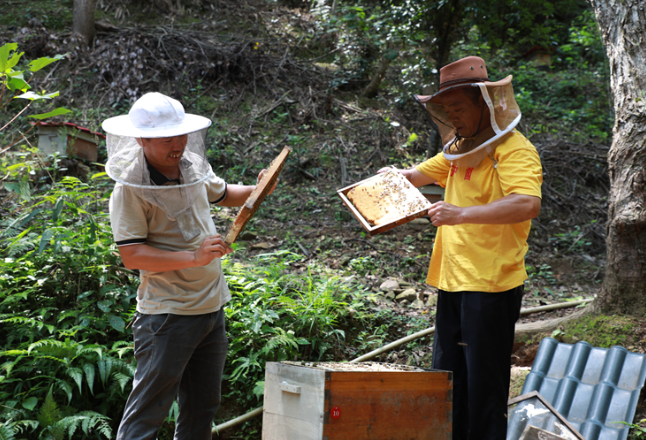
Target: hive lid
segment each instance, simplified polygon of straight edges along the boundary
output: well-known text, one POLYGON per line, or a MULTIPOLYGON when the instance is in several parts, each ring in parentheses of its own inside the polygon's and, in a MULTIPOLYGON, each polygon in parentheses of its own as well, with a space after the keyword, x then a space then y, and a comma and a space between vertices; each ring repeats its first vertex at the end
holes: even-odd
POLYGON ((359 362, 355 363, 345 362, 301 362, 283 361, 282 364, 312 368, 322 369, 328 371, 356 371, 395 372, 427 372, 431 370, 406 365, 374 362, 359 362))

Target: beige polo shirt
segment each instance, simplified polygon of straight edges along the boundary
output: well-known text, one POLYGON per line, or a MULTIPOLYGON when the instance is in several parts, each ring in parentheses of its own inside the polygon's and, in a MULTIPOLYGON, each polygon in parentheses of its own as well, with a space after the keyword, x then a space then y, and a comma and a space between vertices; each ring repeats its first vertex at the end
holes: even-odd
MULTIPOLYGON (((207 236, 214 236, 217 232, 210 214, 210 203, 218 203, 226 197, 226 182, 213 174, 201 186, 192 209, 201 232, 198 236, 188 242, 184 238, 175 220, 171 221, 163 210, 139 196, 136 190, 117 182, 111 196, 109 205, 110 217, 114 238, 118 246, 125 246, 143 243, 156 248, 171 251, 196 251, 207 236)), ((140 270, 140 284, 137 294, 137 312, 144 314, 162 314, 195 315, 216 312, 232 298, 222 272, 220 259, 216 258, 205 266, 162 272, 140 270)))

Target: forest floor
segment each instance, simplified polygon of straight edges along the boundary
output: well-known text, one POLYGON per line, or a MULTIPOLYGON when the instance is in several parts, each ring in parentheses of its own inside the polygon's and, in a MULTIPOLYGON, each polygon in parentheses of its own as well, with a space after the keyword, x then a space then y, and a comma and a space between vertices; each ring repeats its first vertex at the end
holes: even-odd
MULTIPOLYGON (((250 225, 233 258, 245 261, 259 254, 286 249, 304 256, 304 260, 291 268, 306 274, 308 262, 314 261, 368 289, 375 310, 388 308, 400 315, 402 328, 412 319, 425 319, 433 326, 435 289, 424 283, 436 230, 426 219, 419 219, 371 238, 343 204, 336 190, 373 175, 382 166, 410 167, 425 158, 429 136, 424 116, 416 106, 396 107, 388 90, 388 74, 379 97, 368 101, 358 96, 370 78, 346 79, 342 87, 331 87, 336 78, 333 67, 312 61, 328 50, 330 42, 317 33, 310 13, 268 2, 217 2, 218 9, 211 13, 185 11, 184 25, 172 21, 179 16, 164 17, 164 27, 134 23, 135 18, 154 20, 153 10, 133 12, 115 20, 114 10, 100 10, 99 45, 92 52, 72 51, 66 77, 72 78, 63 97, 72 106, 81 103, 79 123, 96 130, 104 118, 128 108, 124 103, 111 108, 106 104, 155 89, 183 98, 188 111, 213 118, 216 143, 212 156, 215 172, 249 184, 285 144, 294 149, 276 192, 268 197, 250 225), (410 299, 394 301, 381 287, 386 280, 396 280, 400 286, 393 293, 414 290, 410 299), (137 62, 125 63, 112 62, 124 53, 136 53, 145 68, 136 68, 137 62), (173 71, 180 59, 186 64, 182 76, 173 71), (200 50, 212 65, 210 69, 202 68, 200 50), (408 143, 410 133, 418 133, 419 141, 408 143), (139 73, 156 72, 141 79, 139 73)), ((542 211, 532 225, 526 264, 529 276, 522 308, 592 298, 599 292, 605 272, 605 227, 609 184, 606 157, 609 145, 572 142, 547 134, 531 137, 540 154, 544 169, 542 211)), ((511 360, 516 367, 530 367, 541 337, 550 336, 569 342, 585 339, 593 345, 621 345, 634 352, 646 352, 646 322, 626 317, 609 317, 601 321, 586 317, 588 334, 579 327, 564 325, 549 334, 543 334, 519 344, 511 360)), ((63 52, 66 34, 48 30, 40 23, 29 23, 32 37, 21 42, 29 58, 63 52)), ((429 366, 430 346, 420 344, 414 353, 398 349, 376 360, 403 364, 413 357, 417 364, 429 366)), ((548 319, 572 313, 574 308, 521 316, 520 323, 548 319)), ((214 218, 220 230, 226 230, 238 211, 221 207, 214 218)), ((0 36, 16 35, 16 27, 0 27, 0 36)), ((640 406, 636 419, 645 418, 646 411, 640 406)), ((511 394, 520 392, 517 383, 511 394)))

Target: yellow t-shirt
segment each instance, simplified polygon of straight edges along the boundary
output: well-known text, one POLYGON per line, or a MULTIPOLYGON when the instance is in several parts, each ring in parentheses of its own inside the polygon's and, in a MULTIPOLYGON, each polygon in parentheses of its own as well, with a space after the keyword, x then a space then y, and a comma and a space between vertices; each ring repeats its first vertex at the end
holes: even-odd
MULTIPOLYGON (((468 291, 501 292, 522 285, 527 276, 524 263, 524 257, 528 249, 527 240, 531 224, 530 220, 521 223, 496 225, 480 224, 467 224, 439 227, 436 237, 426 283, 446 291, 468 291)), ((487 157, 475 168, 454 167, 441 153, 417 166, 418 171, 437 180, 442 187, 446 188, 444 200, 449 203, 461 207, 484 205, 510 194, 520 194, 541 197, 542 169, 536 149, 523 135, 514 130, 500 141, 493 154, 493 158, 487 157)))

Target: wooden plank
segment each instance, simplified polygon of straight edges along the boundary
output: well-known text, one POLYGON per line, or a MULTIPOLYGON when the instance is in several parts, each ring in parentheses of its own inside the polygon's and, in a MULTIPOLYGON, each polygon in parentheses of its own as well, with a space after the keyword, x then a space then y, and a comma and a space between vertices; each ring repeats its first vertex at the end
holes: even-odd
POLYGON ((445 385, 450 379, 451 373, 446 371, 332 371, 331 374, 335 383, 344 382, 377 381, 384 379, 398 383, 405 382, 436 381, 445 385))
POLYGON ((321 421, 314 422, 290 417, 284 415, 272 414, 265 411, 263 414, 263 419, 262 440, 322 440, 322 435, 321 431, 322 425, 321 421))
POLYGON ((557 411, 537 390, 518 396, 512 399, 508 400, 508 407, 522 402, 533 398, 537 399, 574 435, 577 439, 581 440, 585 440, 582 434, 581 434, 568 422, 566 418, 557 411))
POLYGON ((307 440, 311 439, 320 440, 322 436, 324 412, 324 401, 325 371, 321 369, 297 366, 276 362, 268 362, 266 366, 263 423, 263 440, 307 440), (300 395, 280 390, 283 381, 290 385, 300 387, 300 395))
POLYGON ((323 433, 329 440, 374 440, 378 439, 427 440, 449 440, 452 434, 452 384, 447 373, 443 372, 333 372, 326 374, 326 411, 323 433), (337 418, 332 417, 332 410, 336 412, 337 418))
POLYGON ((518 440, 569 440, 565 437, 563 437, 542 429, 536 427, 528 424, 518 440))
POLYGON ((285 146, 281 152, 272 162, 261 180, 247 199, 245 203, 241 208, 234 222, 228 232, 224 241, 229 245, 233 244, 246 225, 253 216, 266 196, 277 180, 287 157, 291 151, 290 147, 285 146))

